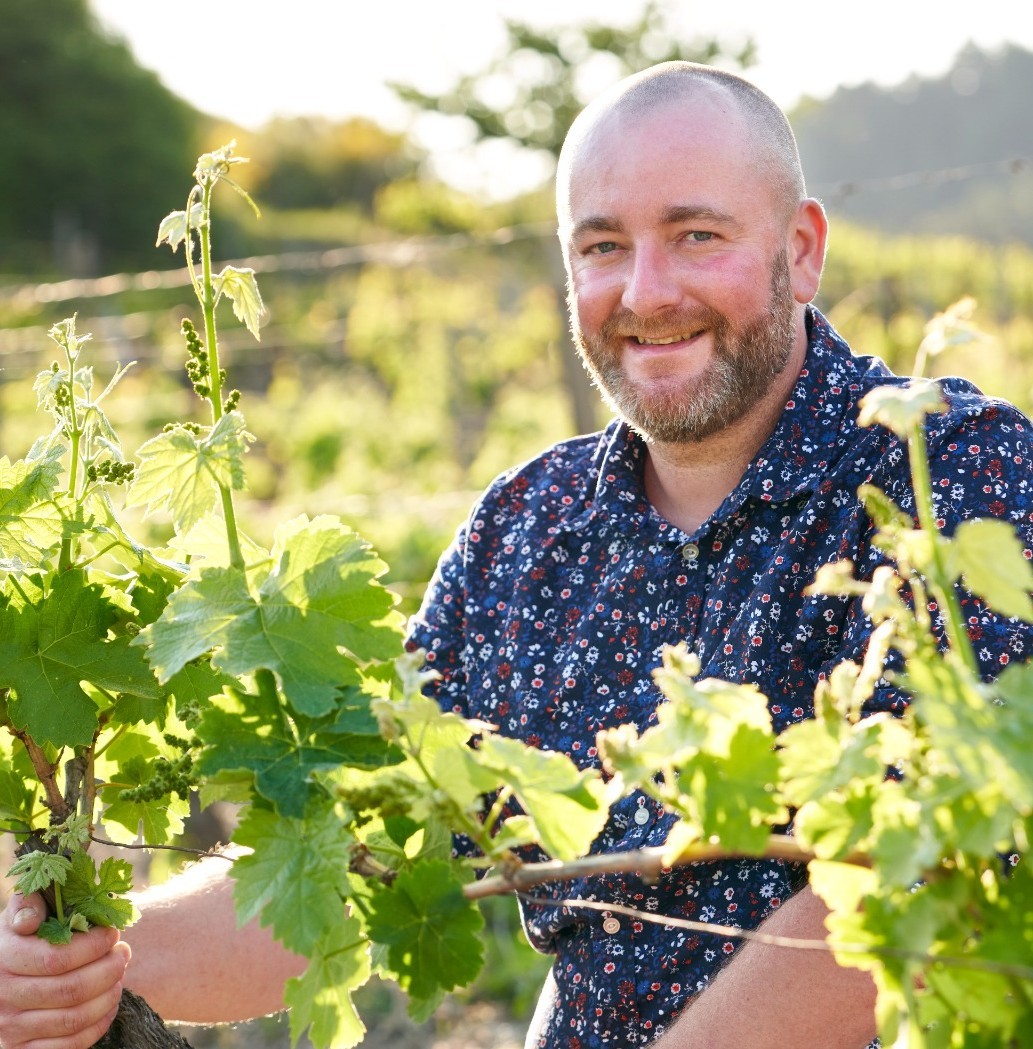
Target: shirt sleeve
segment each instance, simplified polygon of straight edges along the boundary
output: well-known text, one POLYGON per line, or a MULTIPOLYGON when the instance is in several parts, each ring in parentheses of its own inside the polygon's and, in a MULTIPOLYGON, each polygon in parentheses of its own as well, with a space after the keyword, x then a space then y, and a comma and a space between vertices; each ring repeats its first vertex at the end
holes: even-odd
POLYGON ((409 651, 424 650, 425 668, 437 672, 438 677, 423 690, 437 700, 443 709, 467 716, 467 679, 464 656, 467 644, 465 633, 466 619, 466 572, 467 526, 463 525, 457 532, 451 544, 442 555, 426 591, 420 609, 410 620, 406 646, 409 651))

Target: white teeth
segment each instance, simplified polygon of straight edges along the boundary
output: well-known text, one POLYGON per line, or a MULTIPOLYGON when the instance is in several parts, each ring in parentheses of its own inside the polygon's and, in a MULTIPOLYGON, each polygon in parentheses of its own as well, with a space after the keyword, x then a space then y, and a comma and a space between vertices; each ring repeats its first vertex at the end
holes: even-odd
POLYGON ((667 345, 682 341, 688 341, 692 335, 680 334, 669 338, 647 338, 636 336, 637 342, 641 345, 667 345))

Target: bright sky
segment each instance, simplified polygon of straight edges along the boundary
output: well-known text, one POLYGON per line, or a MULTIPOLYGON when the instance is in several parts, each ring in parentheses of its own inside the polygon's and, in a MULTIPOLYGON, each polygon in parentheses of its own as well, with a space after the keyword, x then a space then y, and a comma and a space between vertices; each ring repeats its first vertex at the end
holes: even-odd
MULTIPOLYGON (((404 128, 406 116, 385 83, 391 80, 409 81, 427 90, 443 89, 460 72, 474 72, 501 51, 503 15, 543 26, 587 20, 626 23, 643 7, 643 0, 249 0, 89 0, 104 24, 127 40, 140 62, 159 73, 166 85, 204 111, 255 129, 274 115, 372 116, 389 127, 404 128)), ((889 86, 912 75, 935 76, 947 71, 959 49, 970 40, 989 50, 1010 42, 1033 50, 1033 16, 1023 0, 866 0, 848 12, 835 0, 708 0, 669 0, 668 8, 689 37, 715 35, 726 41, 752 36, 759 49, 759 62, 747 74, 785 108, 791 107, 802 94, 824 97, 840 86, 872 80, 889 86)), ((431 144, 449 151, 459 144, 445 141, 431 144)))

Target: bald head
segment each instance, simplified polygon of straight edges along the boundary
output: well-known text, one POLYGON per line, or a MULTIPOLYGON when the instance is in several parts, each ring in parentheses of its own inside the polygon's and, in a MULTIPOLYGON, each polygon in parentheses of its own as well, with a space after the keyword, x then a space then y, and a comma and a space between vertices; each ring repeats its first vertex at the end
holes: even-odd
POLYGON ((567 207, 570 181, 597 130, 614 119, 629 119, 667 109, 682 110, 704 106, 721 107, 749 142, 749 162, 766 183, 788 216, 807 195, 795 137, 784 113, 767 95, 742 77, 707 65, 685 62, 669 62, 656 65, 622 80, 586 107, 571 126, 560 155, 557 176, 557 203, 561 221, 567 207))

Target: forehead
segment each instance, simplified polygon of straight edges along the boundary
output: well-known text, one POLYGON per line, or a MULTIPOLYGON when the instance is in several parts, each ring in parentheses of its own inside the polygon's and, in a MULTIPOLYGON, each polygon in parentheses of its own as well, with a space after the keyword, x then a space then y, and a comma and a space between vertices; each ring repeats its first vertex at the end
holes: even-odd
POLYGON ((610 108, 599 115, 580 131, 560 172, 557 188, 557 204, 561 228, 568 228, 590 216, 608 216, 623 222, 635 222, 670 211, 671 207, 700 207, 737 215, 755 208, 769 207, 773 196, 769 166, 763 162, 756 138, 733 100, 713 92, 698 98, 610 108))

